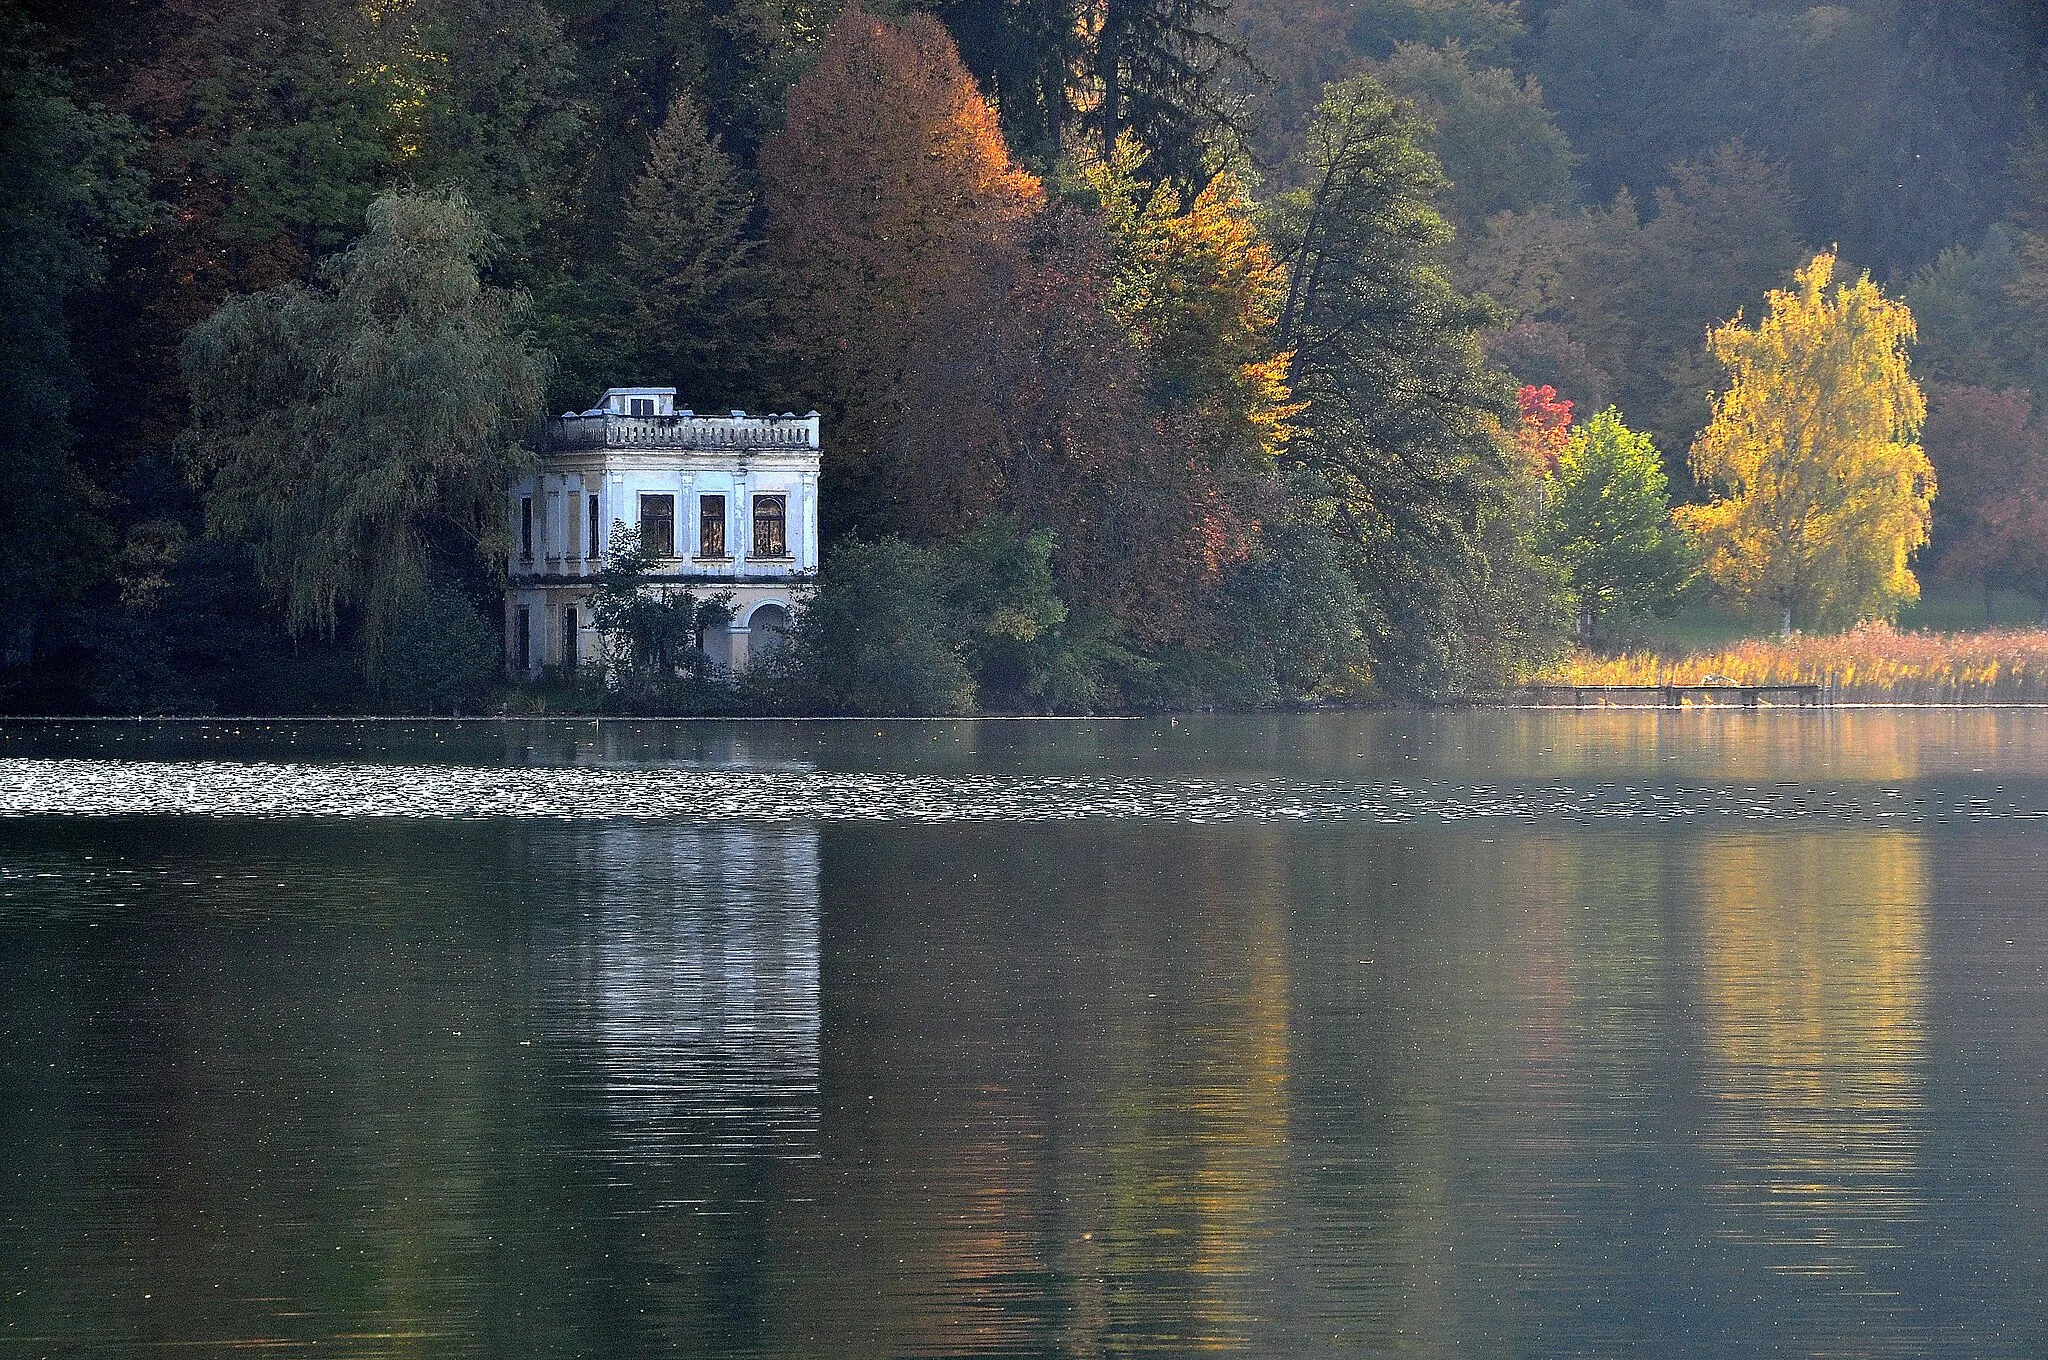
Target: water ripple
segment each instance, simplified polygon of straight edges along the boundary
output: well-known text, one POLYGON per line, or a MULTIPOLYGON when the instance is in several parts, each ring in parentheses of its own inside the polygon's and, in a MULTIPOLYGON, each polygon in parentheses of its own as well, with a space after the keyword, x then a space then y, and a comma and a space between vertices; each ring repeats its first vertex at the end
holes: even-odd
POLYGON ((0 758, 0 816, 169 814, 185 816, 614 819, 890 821, 894 822, 1148 820, 1194 823, 1245 821, 1454 821, 1475 818, 1668 821, 1697 818, 1874 820, 1911 823, 1932 818, 2038 818, 2048 811, 2000 790, 1997 798, 1950 796, 1921 785, 1908 792, 1870 785, 1612 783, 1465 785, 1426 780, 1389 782, 1153 778, 1110 775, 916 775, 897 773, 680 768, 496 767, 414 765, 131 761, 0 758))

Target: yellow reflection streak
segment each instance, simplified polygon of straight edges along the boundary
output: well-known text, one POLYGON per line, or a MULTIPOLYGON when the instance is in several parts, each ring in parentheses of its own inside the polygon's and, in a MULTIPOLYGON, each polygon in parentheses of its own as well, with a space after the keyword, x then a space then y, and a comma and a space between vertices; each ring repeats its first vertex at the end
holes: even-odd
POLYGON ((1732 1237, 1771 1247, 1770 1268, 1791 1273, 1853 1274, 1863 1270, 1868 1251, 1897 1247, 1896 1225, 1919 1207, 1911 1184, 1920 1151, 1926 1040, 1924 1016, 1928 878, 1925 849, 1918 837, 1901 831, 1709 839, 1701 872, 1704 988, 1709 1090, 1716 1104, 1710 1141, 1725 1160, 1732 1237))

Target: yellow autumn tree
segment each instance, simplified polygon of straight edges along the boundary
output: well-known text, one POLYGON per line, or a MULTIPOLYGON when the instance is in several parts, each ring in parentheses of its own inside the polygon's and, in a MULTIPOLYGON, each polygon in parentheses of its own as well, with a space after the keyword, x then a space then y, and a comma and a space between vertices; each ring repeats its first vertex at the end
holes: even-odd
POLYGON ((1155 398, 1164 409, 1195 415, 1207 438, 1224 446, 1210 451, 1215 459, 1268 469, 1291 434, 1290 421, 1304 409, 1290 397, 1287 379, 1289 355, 1275 351, 1275 331, 1286 292, 1286 271, 1256 224, 1254 206, 1237 175, 1225 170, 1187 202, 1172 186, 1149 184, 1142 175, 1147 154, 1127 132, 1107 159, 1082 152, 1079 165, 1084 184, 1096 198, 1111 249, 1106 305, 1110 315, 1142 345, 1155 371, 1155 398))
POLYGON ((1709 351, 1728 372, 1729 386, 1714 399, 1712 420, 1692 447, 1693 472, 1717 494, 1710 503, 1679 509, 1677 520, 1699 538, 1708 575, 1723 592, 1744 604, 1775 606, 1783 628, 1836 625, 1890 614, 1919 595, 1909 558, 1928 538, 1935 475, 1918 439, 1926 404, 1909 368, 1906 347, 1916 336, 1908 307, 1885 296, 1865 273, 1851 283, 1835 283, 1836 255, 1818 254, 1796 277, 1792 288, 1769 293, 1765 318, 1753 329, 1738 317, 1708 334, 1709 351))

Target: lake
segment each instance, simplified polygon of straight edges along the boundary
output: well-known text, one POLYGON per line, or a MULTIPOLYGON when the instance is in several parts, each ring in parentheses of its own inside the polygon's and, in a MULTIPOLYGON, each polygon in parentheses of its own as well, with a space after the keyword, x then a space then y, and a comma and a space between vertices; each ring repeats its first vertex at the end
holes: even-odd
POLYGON ((1472 1355, 1476 1356, 2044 1356, 2048 1335, 2048 711, 1839 709, 1771 712, 1448 712, 1023 722, 12 723, 0 737, 0 1357, 263 1353, 452 1356, 1472 1355))

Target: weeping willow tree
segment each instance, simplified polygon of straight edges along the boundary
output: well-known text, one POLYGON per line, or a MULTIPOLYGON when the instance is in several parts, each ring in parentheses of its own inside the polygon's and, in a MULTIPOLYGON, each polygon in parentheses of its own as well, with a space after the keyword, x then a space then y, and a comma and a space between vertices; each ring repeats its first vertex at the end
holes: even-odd
POLYGON ((525 336, 526 298, 485 284, 478 270, 487 257, 487 234, 477 214, 459 194, 391 192, 371 204, 363 237, 321 266, 318 287, 291 284, 232 299, 188 334, 179 356, 192 405, 192 424, 181 445, 190 473, 205 495, 208 532, 248 542, 265 585, 280 600, 293 633, 333 636, 345 621, 359 624, 366 663, 376 673, 392 630, 419 601, 437 570, 501 564, 506 547, 504 491, 529 462, 518 441, 542 402, 549 361, 525 336))

